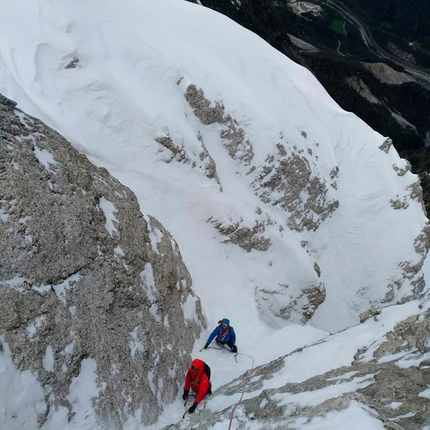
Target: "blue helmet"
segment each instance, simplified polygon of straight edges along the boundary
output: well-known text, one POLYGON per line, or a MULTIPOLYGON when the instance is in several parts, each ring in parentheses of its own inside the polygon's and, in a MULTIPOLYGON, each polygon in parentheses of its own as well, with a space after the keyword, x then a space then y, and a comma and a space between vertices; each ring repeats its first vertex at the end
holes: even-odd
POLYGON ((228 325, 230 324, 230 320, 226 318, 223 318, 221 322, 222 324, 226 324, 228 325))

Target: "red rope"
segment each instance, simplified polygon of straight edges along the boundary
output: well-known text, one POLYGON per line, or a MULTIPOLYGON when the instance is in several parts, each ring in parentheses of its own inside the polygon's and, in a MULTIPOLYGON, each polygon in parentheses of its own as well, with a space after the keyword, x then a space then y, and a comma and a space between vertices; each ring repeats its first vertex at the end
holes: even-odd
POLYGON ((231 429, 232 423, 233 418, 235 410, 240 403, 241 403, 249 381, 248 372, 251 370, 253 370, 254 364, 254 358, 248 355, 244 354, 237 354, 240 355, 245 355, 251 358, 252 360, 252 366, 250 370, 248 369, 245 373, 244 378, 244 385, 243 389, 242 394, 238 402, 239 403, 236 403, 231 412, 230 417, 230 421, 228 429, 229 430, 231 429))

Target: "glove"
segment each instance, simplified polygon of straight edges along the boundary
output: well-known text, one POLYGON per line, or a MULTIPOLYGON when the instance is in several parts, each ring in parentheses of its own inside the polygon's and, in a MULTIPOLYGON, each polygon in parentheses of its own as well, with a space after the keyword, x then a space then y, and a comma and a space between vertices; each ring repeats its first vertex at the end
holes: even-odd
POLYGON ((182 397, 183 400, 187 400, 188 398, 189 390, 184 390, 182 397))
POLYGON ((237 346, 235 345, 230 345, 231 352, 236 353, 238 352, 237 346))
POLYGON ((192 406, 188 409, 188 413, 192 414, 193 413, 194 413, 197 406, 197 403, 194 402, 192 406))
POLYGON ((207 349, 209 345, 209 343, 206 343, 204 347, 204 349, 207 349))

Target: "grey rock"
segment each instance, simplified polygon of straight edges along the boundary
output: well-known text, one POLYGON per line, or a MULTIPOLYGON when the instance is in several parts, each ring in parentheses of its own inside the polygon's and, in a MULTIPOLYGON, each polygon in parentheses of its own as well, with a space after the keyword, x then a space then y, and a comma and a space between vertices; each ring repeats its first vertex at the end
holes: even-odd
POLYGON ((181 163, 190 165, 192 169, 204 167, 205 176, 211 179, 215 179, 219 186, 222 192, 222 187, 217 173, 216 164, 203 142, 203 137, 198 133, 197 139, 201 144, 201 151, 196 158, 195 154, 188 155, 183 143, 175 144, 170 136, 171 135, 162 135, 154 139, 170 152, 170 156, 166 160, 167 164, 174 160, 181 163))
POLYGON ((101 423, 112 428, 121 428, 124 420, 132 414, 140 415, 142 424, 152 424, 162 411, 163 405, 175 399, 191 358, 190 353, 196 338, 206 325, 199 301, 191 289, 192 281, 177 245, 170 233, 153 217, 142 214, 134 193, 110 175, 107 170, 93 166, 85 156, 78 153, 62 136, 39 121, 17 109, 15 103, 0 95, 0 285, 0 354, 7 348, 17 369, 30 371, 36 375, 45 393, 45 411, 38 416, 39 425, 43 424, 51 412, 61 406, 68 408, 70 420, 75 412, 67 397, 73 379, 81 374, 86 363, 94 363, 99 396, 92 401, 101 423), (194 304, 194 315, 184 315, 185 302, 188 309, 194 304))
MULTIPOLYGON (((266 203, 281 207, 289 213, 288 226, 293 230, 299 231, 308 230, 315 231, 323 221, 329 217, 339 206, 339 201, 327 198, 328 190, 326 185, 323 181, 313 174, 307 159, 296 152, 287 155, 284 145, 278 144, 280 158, 276 162, 273 156, 267 157, 265 165, 261 168, 259 176, 253 181, 253 186, 261 200, 266 203), (274 191, 280 196, 273 200, 274 191), (302 199, 302 195, 307 195, 306 201, 302 199)), ((338 172, 334 173, 333 179, 338 172)))
POLYGON ((205 98, 203 89, 198 89, 195 85, 189 85, 186 89, 185 98, 189 104, 193 109, 195 115, 203 125, 210 125, 216 123, 220 124, 224 126, 220 133, 220 137, 223 141, 231 158, 240 160, 246 166, 250 164, 254 156, 253 148, 249 140, 245 139, 245 132, 229 114, 225 114, 224 105, 219 102, 211 103, 211 101, 205 98))
POLYGON ((308 303, 302 307, 303 311, 303 322, 310 320, 315 312, 321 304, 325 301, 326 297, 326 290, 324 285, 325 284, 321 283, 317 285, 303 289, 303 293, 307 298, 308 303))
POLYGON ((392 139, 388 138, 386 138, 382 144, 379 147, 380 150, 388 154, 388 153, 390 149, 393 145, 392 139))
POLYGON ((405 164, 406 164, 404 168, 400 168, 399 166, 395 165, 393 165, 393 169, 397 174, 399 176, 404 176, 407 172, 411 171, 411 165, 409 161, 405 160, 405 164))
POLYGON ((311 319, 313 315, 320 305, 325 301, 326 295, 326 291, 324 283, 321 282, 304 288, 299 291, 296 296, 289 296, 289 301, 287 305, 283 298, 289 295, 290 284, 279 284, 282 289, 276 290, 262 287, 256 289, 255 294, 256 302, 262 318, 264 318, 264 311, 268 310, 270 314, 282 319, 286 321, 294 319, 298 324, 304 324, 311 319))
POLYGON ((360 322, 362 323, 369 319, 369 318, 374 317, 380 314, 381 313, 381 309, 375 306, 372 306, 370 309, 360 314, 359 319, 360 317, 360 322))
POLYGON ((79 63, 79 58, 75 57, 65 66, 65 69, 71 69, 76 68, 79 63))
POLYGON ((210 221, 221 234, 228 238, 223 242, 231 242, 250 252, 254 249, 260 251, 267 251, 271 245, 271 240, 264 236, 265 226, 263 222, 259 221, 255 221, 255 225, 251 228, 243 226, 238 222, 230 224, 226 224, 210 218, 210 221))
POLYGON ((405 352, 411 350, 418 350, 422 355, 430 351, 430 343, 429 339, 430 329, 430 310, 427 313, 420 316, 412 316, 396 325, 393 331, 388 332, 386 335, 387 341, 381 344, 373 354, 376 360, 388 355, 397 354, 401 352, 405 352))
POLYGON ((220 102, 216 102, 214 106, 211 106, 211 102, 204 97, 204 93, 202 89, 197 89, 196 85, 189 85, 186 89, 185 98, 190 105, 194 110, 195 115, 204 125, 208 125, 216 123, 224 124, 224 108, 220 102))

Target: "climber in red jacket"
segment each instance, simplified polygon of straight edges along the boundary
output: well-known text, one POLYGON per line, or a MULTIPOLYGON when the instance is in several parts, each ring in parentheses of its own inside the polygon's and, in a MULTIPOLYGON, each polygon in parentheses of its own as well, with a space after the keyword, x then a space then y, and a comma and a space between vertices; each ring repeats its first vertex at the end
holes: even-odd
POLYGON ((185 380, 183 396, 181 397, 186 401, 188 398, 189 390, 191 389, 196 393, 195 401, 191 407, 188 410, 189 413, 194 413, 197 406, 203 399, 207 395, 212 394, 211 388, 210 377, 211 372, 209 366, 200 359, 194 359, 192 362, 190 367, 187 372, 185 380))

